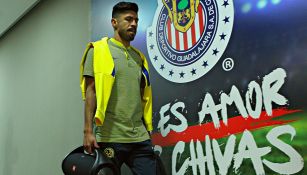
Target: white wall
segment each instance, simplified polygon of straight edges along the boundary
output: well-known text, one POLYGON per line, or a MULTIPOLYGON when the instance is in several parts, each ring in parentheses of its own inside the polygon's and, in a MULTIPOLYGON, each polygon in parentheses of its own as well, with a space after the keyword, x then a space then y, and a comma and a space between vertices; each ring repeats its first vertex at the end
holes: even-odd
POLYGON ((40 1, 38 0, 21 0, 23 1, 17 0, 0 0, 0 38, 2 34, 3 34, 20 19, 40 1))
POLYGON ((43 0, 33 9, 7 33, 0 38, 0 175, 15 175, 19 174, 30 175, 61 175, 61 162, 64 156, 75 147, 82 144, 83 131, 83 106, 79 86, 79 62, 90 36, 89 24, 90 0, 43 0))

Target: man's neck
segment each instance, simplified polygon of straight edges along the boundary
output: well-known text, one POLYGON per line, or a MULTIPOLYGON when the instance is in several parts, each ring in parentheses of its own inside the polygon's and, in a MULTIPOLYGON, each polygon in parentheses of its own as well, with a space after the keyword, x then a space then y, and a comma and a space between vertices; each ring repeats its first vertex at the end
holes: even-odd
POLYGON ((130 46, 130 41, 126 41, 121 38, 118 34, 114 34, 114 37, 113 38, 118 41, 122 43, 126 48, 130 46))

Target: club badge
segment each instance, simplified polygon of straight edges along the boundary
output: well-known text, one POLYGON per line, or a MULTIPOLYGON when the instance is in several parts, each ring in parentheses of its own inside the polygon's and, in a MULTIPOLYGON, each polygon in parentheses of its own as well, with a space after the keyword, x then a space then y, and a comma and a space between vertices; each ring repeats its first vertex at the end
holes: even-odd
POLYGON ((151 62, 158 73, 167 80, 177 83, 186 83, 197 79, 205 75, 210 70, 211 70, 221 57, 226 48, 230 38, 233 26, 234 18, 234 8, 232 0, 158 0, 158 7, 155 14, 152 26, 147 29, 147 49, 151 62))
POLYGON ((105 148, 104 151, 105 155, 109 158, 114 158, 115 152, 114 154, 114 149, 109 147, 107 148, 105 148))

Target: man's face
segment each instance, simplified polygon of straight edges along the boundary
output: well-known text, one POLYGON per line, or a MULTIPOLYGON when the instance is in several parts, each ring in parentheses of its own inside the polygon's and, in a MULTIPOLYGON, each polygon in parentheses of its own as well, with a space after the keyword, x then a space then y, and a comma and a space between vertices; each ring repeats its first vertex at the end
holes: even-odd
POLYGON ((130 41, 134 40, 135 35, 136 35, 138 23, 138 16, 136 12, 128 10, 130 11, 126 11, 118 15, 116 18, 112 19, 112 24, 115 29, 118 33, 121 38, 126 41, 130 41))

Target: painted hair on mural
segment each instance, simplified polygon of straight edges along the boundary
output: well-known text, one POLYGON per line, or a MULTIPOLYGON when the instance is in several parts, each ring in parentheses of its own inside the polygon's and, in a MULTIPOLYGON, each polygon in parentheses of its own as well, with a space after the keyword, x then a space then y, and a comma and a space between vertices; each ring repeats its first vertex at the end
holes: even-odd
POLYGON ((119 14, 126 11, 131 10, 137 13, 138 13, 138 5, 136 3, 130 2, 120 2, 116 4, 113 8, 112 14, 112 18, 116 18, 118 15, 119 14))

